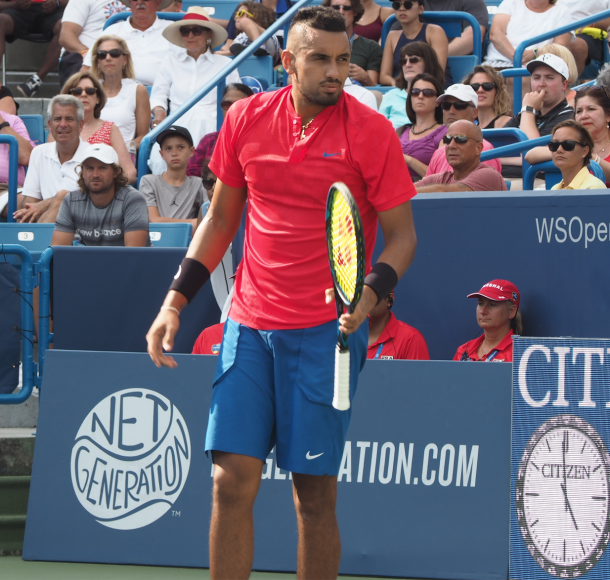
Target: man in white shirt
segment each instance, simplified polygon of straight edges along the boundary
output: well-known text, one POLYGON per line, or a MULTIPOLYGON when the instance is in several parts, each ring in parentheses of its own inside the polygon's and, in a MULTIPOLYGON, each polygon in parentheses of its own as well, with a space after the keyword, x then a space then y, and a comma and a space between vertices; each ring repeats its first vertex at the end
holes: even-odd
MULTIPOLYGON (((585 28, 598 29, 600 33, 592 29, 592 34, 579 34, 574 37, 568 47, 572 53, 575 59, 579 75, 583 72, 584 68, 593 60, 604 62, 604 48, 603 44, 605 41, 601 35, 601 31, 606 31, 610 25, 610 17, 587 25, 585 28)), ((610 0, 558 0, 557 4, 563 6, 568 9, 572 22, 577 21, 610 9, 610 0)))
MULTIPOLYGON (((155 13, 171 2, 167 0, 134 0, 131 3, 132 15, 129 19, 115 23, 102 32, 98 36, 115 34, 125 40, 130 50, 135 69, 136 81, 146 85, 153 85, 157 71, 164 57, 170 52, 179 53, 185 51, 166 40, 162 35, 163 30, 173 22, 166 20, 160 20, 155 13)), ((91 65, 91 53, 87 52, 84 57, 82 70, 87 71, 91 65)), ((131 0, 125 0, 127 4, 131 0)))
POLYGON ((71 191, 78 189, 78 176, 75 169, 82 161, 87 144, 79 139, 84 122, 84 107, 80 100, 70 95, 57 95, 51 100, 48 110, 48 127, 56 142, 38 145, 32 152, 22 192, 18 197, 18 209, 14 215, 17 222, 54 223, 63 198, 71 191))

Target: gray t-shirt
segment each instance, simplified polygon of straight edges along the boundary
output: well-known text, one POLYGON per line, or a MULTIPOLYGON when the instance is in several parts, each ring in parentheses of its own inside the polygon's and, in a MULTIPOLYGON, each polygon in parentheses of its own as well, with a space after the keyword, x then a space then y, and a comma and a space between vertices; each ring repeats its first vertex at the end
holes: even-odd
POLYGON ((180 219, 192 219, 198 216, 200 208, 207 199, 207 195, 204 191, 201 178, 188 175, 183 185, 178 187, 168 184, 161 175, 144 175, 140 183, 140 191, 145 196, 147 207, 157 207, 161 217, 180 219))
MULTIPOLYGON (((149 230, 148 212, 145 200, 141 193, 132 187, 126 186, 117 191, 112 201, 106 207, 98 207, 93 203, 90 195, 79 190, 73 191, 66 195, 60 207, 56 222, 55 229, 62 232, 78 234, 83 245, 90 246, 124 246, 124 233, 134 231, 149 230)), ((151 245, 147 239, 147 246, 151 245)))

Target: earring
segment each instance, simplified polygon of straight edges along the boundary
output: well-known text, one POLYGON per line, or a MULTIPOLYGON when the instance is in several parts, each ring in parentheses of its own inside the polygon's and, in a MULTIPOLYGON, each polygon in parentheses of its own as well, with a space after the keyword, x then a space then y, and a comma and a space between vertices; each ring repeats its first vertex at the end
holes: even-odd
POLYGON ((208 39, 207 42, 208 45, 212 44, 211 43, 211 39, 208 39))

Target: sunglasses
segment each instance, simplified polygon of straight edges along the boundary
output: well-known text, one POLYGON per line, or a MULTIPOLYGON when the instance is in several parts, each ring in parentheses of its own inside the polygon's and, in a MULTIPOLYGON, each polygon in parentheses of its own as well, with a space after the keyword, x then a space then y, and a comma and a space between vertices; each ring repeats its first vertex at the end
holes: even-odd
POLYGON ((560 141, 553 140, 548 143, 548 147, 551 152, 556 152, 560 145, 564 151, 569 152, 574 151, 576 144, 584 148, 586 144, 576 141, 572 140, 568 140, 560 141))
POLYGON ((412 56, 410 57, 405 57, 401 62, 402 67, 408 63, 411 64, 417 64, 424 59, 418 56, 412 56))
POLYGON ((338 11, 343 11, 348 12, 353 10, 354 9, 350 6, 340 5, 331 5, 330 7, 338 11))
POLYGON ((578 93, 584 91, 590 91, 603 90, 607 100, 610 102, 610 97, 604 85, 595 84, 593 85, 580 87, 575 91, 578 93))
POLYGON ((440 105, 443 111, 449 111, 453 107, 459 111, 464 111, 467 107, 474 106, 472 103, 455 102, 451 102, 443 101, 440 105))
POLYGON ((403 2, 397 1, 392 2, 392 8, 396 11, 400 10, 401 6, 404 6, 405 11, 406 10, 410 10, 413 6, 414 3, 410 0, 404 0, 403 2))
POLYGON ((493 82, 485 82, 483 83, 471 83, 470 85, 475 92, 478 92, 479 88, 481 88, 482 87, 484 91, 489 92, 496 88, 496 84, 493 82))
POLYGON ((235 17, 238 18, 245 16, 246 16, 252 19, 254 18, 254 15, 242 8, 240 8, 236 14, 235 17))
POLYGON ((80 96, 83 92, 83 90, 86 94, 91 96, 97 94, 97 89, 94 87, 88 87, 84 88, 80 87, 76 87, 69 90, 70 94, 74 96, 80 96))
POLYGON ((206 190, 210 190, 214 188, 217 179, 215 178, 208 178, 206 179, 202 179, 202 181, 203 185, 206 190))
POLYGON ((445 135, 442 140, 445 145, 448 145, 453 141, 451 140, 455 140, 456 144, 457 144, 461 145, 466 143, 470 139, 481 142, 473 138, 463 135, 454 135, 456 136, 445 135))
POLYGON ((237 101, 223 100, 221 102, 221 108, 226 111, 227 110, 237 101))
POLYGON ((205 28, 197 26, 191 27, 182 26, 184 27, 180 27, 179 31, 181 36, 185 38, 189 36, 192 32, 193 36, 198 37, 202 35, 204 31, 204 29, 205 28))
POLYGON ((416 97, 423 93, 424 98, 425 97, 437 97, 438 95, 436 91, 432 89, 426 88, 427 89, 413 88, 409 91, 411 95, 416 97))
POLYGON ((112 58, 118 58, 124 54, 120 49, 112 49, 108 51, 104 50, 98 50, 96 54, 96 56, 98 60, 105 60, 109 54, 112 58))

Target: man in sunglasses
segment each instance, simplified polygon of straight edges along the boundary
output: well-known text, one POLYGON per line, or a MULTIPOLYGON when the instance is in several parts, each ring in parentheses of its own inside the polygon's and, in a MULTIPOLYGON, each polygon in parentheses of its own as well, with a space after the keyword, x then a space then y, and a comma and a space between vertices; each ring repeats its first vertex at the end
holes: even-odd
MULTIPOLYGON (((91 43, 92 47, 98 36, 116 35, 124 39, 130 50, 135 70, 136 81, 145 85, 153 85, 161 62, 168 52, 172 52, 179 56, 184 50, 169 42, 163 35, 163 30, 173 22, 169 20, 162 20, 157 17, 157 13, 160 9, 169 5, 172 0, 122 0, 123 3, 131 8, 132 16, 128 19, 117 22, 99 33, 91 43)), ((92 58, 90 51, 84 52, 82 71, 88 71, 91 66, 92 58)))
MULTIPOLYGON (((443 123, 447 128, 451 127, 453 123, 459 120, 466 120, 474 123, 478 116, 478 95, 471 86, 458 83, 448 87, 444 94, 439 96, 436 101, 440 104, 443 113, 443 123)), ((434 152, 427 169, 426 176, 443 173, 451 170, 445 154, 444 146, 441 146, 438 150, 434 152)), ((484 163, 501 173, 502 166, 498 159, 491 159, 484 163)), ((483 139, 483 151, 492 150, 494 145, 483 139)))
POLYGON ((481 129, 471 121, 459 120, 452 124, 443 139, 447 161, 452 169, 442 173, 426 176, 416 184, 417 193, 426 193, 484 191, 505 191, 507 188, 504 180, 499 172, 480 161, 480 155, 483 150, 483 139, 481 129))

